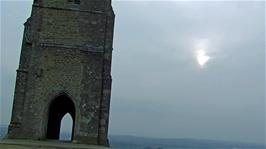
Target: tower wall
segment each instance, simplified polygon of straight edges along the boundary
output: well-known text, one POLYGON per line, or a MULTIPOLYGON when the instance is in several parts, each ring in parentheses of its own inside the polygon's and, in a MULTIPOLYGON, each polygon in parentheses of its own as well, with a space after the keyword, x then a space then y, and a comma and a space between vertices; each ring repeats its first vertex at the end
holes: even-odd
POLYGON ((80 0, 80 4, 76 4, 65 0, 38 0, 34 2, 31 16, 25 24, 25 30, 21 54, 20 64, 17 73, 16 87, 15 92, 12 119, 9 127, 8 138, 15 139, 27 139, 42 140, 46 138, 49 108, 50 104, 55 98, 61 94, 67 94, 72 100, 75 105, 76 113, 73 140, 80 143, 108 145, 108 138, 107 140, 110 103, 111 85, 111 66, 113 35, 114 21, 114 15, 110 1, 104 0, 80 0))

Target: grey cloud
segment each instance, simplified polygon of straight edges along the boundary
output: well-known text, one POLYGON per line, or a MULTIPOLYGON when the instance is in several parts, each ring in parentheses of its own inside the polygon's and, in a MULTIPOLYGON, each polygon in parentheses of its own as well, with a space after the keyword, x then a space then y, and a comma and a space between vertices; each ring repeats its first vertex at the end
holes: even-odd
MULTIPOLYGON (((141 136, 187 138, 202 138, 264 143, 265 139, 265 39, 265 25, 264 2, 151 2, 145 1, 131 2, 114 1, 113 4, 116 16, 113 63, 112 73, 113 77, 112 104, 110 122, 110 134, 127 134, 141 136), (212 58, 203 69, 199 68, 194 56, 196 41, 208 39, 210 43, 207 51, 212 58)), ((15 73, 17 67, 24 22, 29 15, 31 2, 4 2, 1 9, 2 13, 1 54, 1 72, 2 76, 1 89, 1 101, 6 108, 0 112, 4 112, 1 123, 7 124, 10 119, 15 73)))

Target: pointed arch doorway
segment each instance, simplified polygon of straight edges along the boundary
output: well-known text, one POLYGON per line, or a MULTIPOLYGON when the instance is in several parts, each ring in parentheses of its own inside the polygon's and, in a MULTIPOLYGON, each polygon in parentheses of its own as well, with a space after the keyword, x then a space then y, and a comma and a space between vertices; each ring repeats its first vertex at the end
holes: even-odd
POLYGON ((53 100, 50 105, 49 110, 48 121, 46 137, 48 139, 59 140, 61 123, 62 120, 65 115, 68 114, 70 115, 73 121, 71 133, 71 140, 73 140, 76 113, 75 112, 75 106, 73 102, 67 95, 63 94, 53 100))

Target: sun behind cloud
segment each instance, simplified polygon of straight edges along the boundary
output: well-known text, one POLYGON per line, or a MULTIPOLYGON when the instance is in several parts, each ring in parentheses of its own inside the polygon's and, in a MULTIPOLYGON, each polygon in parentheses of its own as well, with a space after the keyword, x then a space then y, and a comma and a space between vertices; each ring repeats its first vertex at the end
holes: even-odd
POLYGON ((201 49, 197 51, 197 60, 198 64, 202 67, 209 61, 210 57, 211 56, 206 55, 206 51, 203 49, 201 49))

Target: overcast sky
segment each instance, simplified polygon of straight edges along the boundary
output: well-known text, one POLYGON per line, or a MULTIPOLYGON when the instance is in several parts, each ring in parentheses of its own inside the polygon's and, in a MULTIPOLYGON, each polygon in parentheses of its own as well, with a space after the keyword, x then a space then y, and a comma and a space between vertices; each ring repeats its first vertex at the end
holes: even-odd
MULTIPOLYGON (((265 5, 263 1, 251 2, 192 2, 136 1, 114 1, 113 5, 116 16, 113 63, 112 71, 113 83, 110 123, 110 134, 120 134, 151 137, 174 138, 192 138, 213 139, 263 143, 265 139, 265 13, 265 5), (202 50, 209 59, 203 67, 198 64, 197 50, 202 50)), ((20 54, 23 30, 23 24, 30 15, 32 1, 3 1, 1 7, 1 124, 7 125, 10 121, 16 72, 20 54)))

